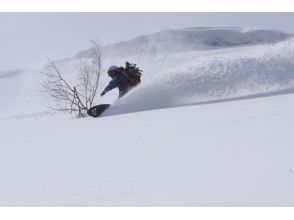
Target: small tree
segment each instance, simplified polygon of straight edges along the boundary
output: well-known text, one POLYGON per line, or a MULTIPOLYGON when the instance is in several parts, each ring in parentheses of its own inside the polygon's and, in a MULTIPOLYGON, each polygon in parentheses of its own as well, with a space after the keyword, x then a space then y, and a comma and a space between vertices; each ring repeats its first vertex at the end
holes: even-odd
POLYGON ((78 85, 72 85, 65 79, 63 75, 58 68, 55 62, 48 58, 48 63, 45 69, 44 73, 46 78, 42 83, 43 90, 52 98, 52 104, 48 107, 54 110, 71 113, 71 114, 76 113, 80 117, 84 116, 88 109, 92 107, 97 93, 101 71, 101 51, 99 45, 93 41, 90 42, 94 45, 91 52, 92 52, 93 59, 91 61, 87 60, 81 60, 78 66, 78 85))

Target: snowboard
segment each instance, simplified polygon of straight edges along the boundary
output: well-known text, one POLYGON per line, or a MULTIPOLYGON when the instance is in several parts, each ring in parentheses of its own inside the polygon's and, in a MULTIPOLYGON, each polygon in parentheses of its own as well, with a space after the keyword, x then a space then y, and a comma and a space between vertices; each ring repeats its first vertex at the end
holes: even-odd
POLYGON ((94 106, 87 111, 88 115, 89 115, 96 118, 97 117, 101 115, 106 109, 110 107, 110 104, 102 104, 94 106))

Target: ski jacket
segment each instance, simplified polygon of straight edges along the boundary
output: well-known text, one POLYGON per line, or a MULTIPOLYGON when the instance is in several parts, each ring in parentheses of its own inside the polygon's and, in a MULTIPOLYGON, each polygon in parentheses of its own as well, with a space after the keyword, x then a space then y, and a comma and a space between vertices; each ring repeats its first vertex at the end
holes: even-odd
POLYGON ((115 88, 118 88, 119 90, 119 97, 121 97, 133 86, 129 83, 131 83, 131 80, 129 76, 123 71, 122 73, 117 75, 118 76, 113 77, 111 81, 109 83, 104 90, 104 92, 107 92, 115 88))

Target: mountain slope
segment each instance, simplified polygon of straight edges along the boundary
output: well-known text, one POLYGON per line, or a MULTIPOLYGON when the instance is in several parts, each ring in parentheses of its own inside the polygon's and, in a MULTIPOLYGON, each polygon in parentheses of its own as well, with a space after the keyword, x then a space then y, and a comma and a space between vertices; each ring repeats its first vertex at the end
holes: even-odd
MULTIPOLYGON (((144 73, 141 86, 125 100, 124 108, 129 105, 130 110, 123 110, 126 112, 139 110, 173 106, 211 100, 231 98, 242 95, 249 95, 257 93, 277 91, 287 89, 293 86, 293 34, 270 30, 258 30, 235 28, 191 28, 189 29, 170 30, 140 37, 132 40, 111 45, 102 48, 104 57, 103 64, 104 69, 100 85, 99 92, 106 86, 109 80, 105 72, 109 65, 118 64, 123 65, 126 60, 136 63, 143 69, 144 73), (144 104, 139 104, 139 100, 144 100, 144 104)), ((42 70, 24 70, 26 71, 0 72, 0 87, 1 101, 6 104, 0 109, 0 117, 9 117, 15 115, 28 114, 47 111, 49 100, 41 91, 40 83, 43 79, 42 70)), ((58 62, 58 66, 68 80, 73 82, 77 79, 75 75, 77 71, 75 68, 80 58, 85 59, 90 56, 89 51, 87 50, 78 54, 75 58, 67 59, 58 62)), ((115 102, 118 93, 114 92, 101 99, 95 102, 115 102)))
MULTIPOLYGON (((151 55, 165 54, 214 49, 218 49, 237 46, 243 46, 263 44, 276 43, 287 39, 294 36, 293 34, 280 31, 271 30, 235 28, 223 28, 203 27, 201 28, 194 28, 174 29, 163 31, 148 35, 141 36, 131 40, 108 45, 102 48, 105 56, 118 57, 136 55, 146 56, 146 54, 151 55)), ((79 53, 75 56, 81 58, 83 57, 91 57, 91 50, 86 50, 79 53)))
MULTIPOLYGON (((2 105, 0 109, 0 206, 294 206, 293 169, 294 139, 292 133, 294 126, 293 110, 294 86, 294 42, 293 35, 277 31, 267 30, 249 30, 237 28, 195 28, 191 29, 171 30, 140 37, 129 41, 107 46, 104 49, 103 72, 98 93, 110 82, 106 72, 109 65, 122 64, 126 61, 137 63, 144 71, 142 83, 118 101, 116 91, 107 94, 102 98, 97 98, 96 103, 114 103, 100 118, 76 118, 48 111, 46 107, 50 99, 42 94, 40 84, 43 79, 42 70, 23 70, 8 72, 0 72, 0 97, 2 105)), ((71 58, 57 61, 58 67, 66 79, 73 83, 77 81, 75 67, 80 59, 91 60, 91 55, 87 50, 71 58)))
MULTIPOLYGON (((294 70, 294 42, 292 34, 271 30, 259 30, 235 28, 192 28, 188 29, 170 30, 140 37, 132 40, 103 47, 103 73, 101 77, 99 91, 100 93, 110 80, 106 73, 107 69, 110 65, 124 65, 125 60, 135 63, 144 71, 141 85, 114 106, 112 114, 130 112, 176 106, 209 101, 235 98, 241 96, 250 96, 255 94, 279 92, 293 88, 294 70)), ((41 91, 40 83, 43 79, 42 70, 26 70, 14 72, 0 72, 0 94, 1 102, 6 104, 0 109, 0 119, 17 115, 29 114, 47 111, 49 100, 41 91)), ((76 67, 80 59, 90 59, 91 55, 88 50, 78 53, 75 57, 56 62, 66 79, 72 82, 76 82, 76 67)), ((102 98, 97 97, 96 103, 114 103, 117 98, 117 92, 113 91, 102 98)))
POLYGON ((292 156, 294 152, 294 139, 292 133, 294 126, 293 109, 293 94, 206 105, 174 108, 93 119, 68 119, 57 117, 46 117, 42 119, 4 120, 0 124, 1 139, 0 170, 1 174, 0 193, 0 206, 7 206, 294 206, 294 200, 294 164, 292 156))

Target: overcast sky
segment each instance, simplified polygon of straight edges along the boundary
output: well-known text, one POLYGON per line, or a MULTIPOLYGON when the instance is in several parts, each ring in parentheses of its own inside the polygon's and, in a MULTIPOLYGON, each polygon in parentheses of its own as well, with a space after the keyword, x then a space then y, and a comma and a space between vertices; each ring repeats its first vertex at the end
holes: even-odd
POLYGON ((90 47, 89 39, 99 39, 102 44, 107 44, 130 39, 137 36, 162 30, 176 28, 205 26, 216 27, 232 27, 267 28, 283 30, 294 33, 294 13, 0 13, 0 70, 9 70, 25 68, 35 68, 43 66, 46 61, 46 57, 49 56, 53 59, 58 59, 71 56, 77 52, 90 47))

